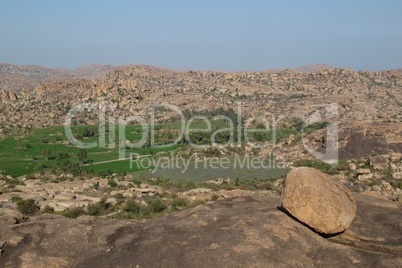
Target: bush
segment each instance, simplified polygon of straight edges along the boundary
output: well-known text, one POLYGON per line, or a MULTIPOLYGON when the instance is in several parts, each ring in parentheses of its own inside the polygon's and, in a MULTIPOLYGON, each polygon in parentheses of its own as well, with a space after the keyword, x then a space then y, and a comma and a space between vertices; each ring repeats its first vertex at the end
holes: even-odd
POLYGON ((183 198, 179 198, 177 197, 172 200, 171 207, 173 211, 177 211, 181 209, 182 208, 186 207, 188 204, 188 200, 183 198))
POLYGON ((125 204, 124 211, 134 213, 136 214, 140 212, 141 210, 141 206, 135 202, 131 200, 129 201, 125 204))
POLYGON ((90 204, 87 208, 87 214, 93 216, 103 215, 107 213, 109 208, 110 208, 110 204, 105 202, 107 199, 106 198, 102 198, 101 201, 95 204, 90 204))
POLYGON ((299 131, 303 129, 305 124, 303 120, 304 119, 302 119, 298 117, 294 118, 292 120, 292 127, 299 131))
POLYGON ((54 209, 52 207, 48 206, 46 206, 46 207, 42 209, 41 213, 46 213, 53 214, 54 213, 54 209))
POLYGON ((398 188, 402 189, 402 181, 391 181, 390 183, 394 188, 398 188))
POLYGON ((215 194, 211 196, 211 201, 217 201, 219 198, 219 196, 215 194))
POLYGON ((369 186, 381 185, 381 180, 376 179, 372 179, 369 183, 369 186))
POLYGON ((295 162, 294 164, 296 167, 300 167, 304 166, 307 167, 311 167, 319 170, 325 173, 332 175, 337 173, 333 166, 324 162, 315 159, 313 160, 300 160, 295 162))
POLYGON ((115 178, 110 178, 108 181, 108 185, 113 188, 118 186, 117 182, 113 179, 115 178))
POLYGON ((113 171, 109 169, 105 171, 99 171, 98 174, 100 177, 104 177, 109 176, 113 174, 113 171))
POLYGON ((22 146, 26 149, 29 149, 33 147, 29 142, 24 142, 22 146))
POLYGON ((337 169, 338 170, 348 170, 349 168, 348 164, 349 166, 349 164, 347 160, 341 160, 338 162, 337 169))
POLYGON ((69 218, 76 218, 82 215, 85 215, 86 213, 84 209, 79 207, 77 207, 75 208, 69 209, 62 212, 62 215, 69 218))
POLYGON ((100 215, 101 209, 99 206, 94 204, 89 204, 91 205, 88 205, 87 209, 87 213, 88 215, 95 216, 100 215))
POLYGON ((264 183, 262 183, 259 187, 259 189, 270 190, 274 189, 273 188, 273 187, 272 183, 268 182, 264 183))
POLYGON ((17 207, 18 211, 25 215, 33 215, 37 213, 40 209, 38 205, 36 204, 35 200, 31 199, 27 199, 25 200, 21 200, 17 202, 17 207))
POLYGON ((118 171, 118 175, 121 176, 126 176, 127 174, 127 172, 125 171, 118 171))
POLYGON ((16 203, 21 202, 23 199, 21 197, 17 196, 12 196, 11 198, 11 202, 16 203))
POLYGON ((167 207, 165 203, 163 201, 158 198, 159 199, 154 199, 150 201, 146 202, 148 203, 148 206, 144 208, 143 213, 143 214, 147 214, 160 213, 164 211, 167 207))

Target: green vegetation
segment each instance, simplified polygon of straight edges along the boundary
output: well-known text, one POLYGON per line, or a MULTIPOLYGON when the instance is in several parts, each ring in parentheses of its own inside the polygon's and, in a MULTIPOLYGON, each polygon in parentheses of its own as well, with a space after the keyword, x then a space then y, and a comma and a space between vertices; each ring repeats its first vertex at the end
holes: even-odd
POLYGON ((108 199, 104 198, 98 203, 96 204, 90 204, 87 208, 86 212, 87 214, 92 216, 103 215, 110 213, 111 213, 113 208, 112 205, 106 202, 107 200, 108 199))
POLYGON ((84 164, 84 162, 87 158, 87 151, 85 150, 86 149, 80 148, 77 153, 78 160, 84 164))
MULTIPOLYGON (((64 127, 51 127, 43 129, 37 129, 28 135, 15 135, 0 141, 0 165, 5 174, 15 177, 41 171, 50 170, 55 173, 69 173, 75 176, 89 174, 106 175, 121 172, 135 172, 140 170, 135 164, 130 167, 130 159, 149 158, 157 158, 164 154, 180 151, 184 157, 189 157, 194 153, 194 149, 190 144, 210 146, 213 142, 224 145, 233 142, 237 143, 241 131, 241 140, 242 144, 246 143, 244 125, 240 126, 239 115, 232 109, 219 108, 215 110, 198 112, 188 110, 183 112, 186 119, 196 116, 203 117, 211 121, 210 130, 206 121, 202 119, 187 122, 190 131, 186 135, 189 141, 184 138, 174 145, 173 144, 180 135, 181 124, 177 122, 168 124, 159 125, 143 130, 141 126, 135 125, 129 125, 125 127, 124 132, 120 133, 119 127, 110 130, 106 129, 105 136, 99 135, 99 128, 95 126, 72 126, 72 135, 79 141, 86 144, 77 147, 70 143, 66 137, 64 127), (148 139, 141 148, 131 148, 131 145, 139 142, 145 134, 149 134, 154 130, 154 140, 148 139), (96 146, 92 148, 84 145, 92 143, 99 145, 100 140, 105 142, 105 146, 96 146), (126 140, 118 142, 119 136, 126 140), (164 147, 156 145, 172 145, 164 147)), ((257 120, 248 125, 247 141, 254 142, 274 142, 278 143, 286 140, 293 134, 293 143, 300 141, 303 124, 301 118, 296 118, 289 124, 282 124, 276 127, 266 126, 257 120)), ((222 152, 215 147, 210 147, 201 153, 208 157, 220 157, 222 152)), ((307 134, 326 127, 328 123, 324 122, 310 125, 303 130, 307 134)), ((244 154, 244 148, 227 148, 233 154, 244 154)), ((252 153, 257 154, 259 149, 254 149, 252 153)), ((246 119, 240 118, 243 125, 246 119)))
POLYGON ((60 214, 68 218, 76 218, 80 216, 85 215, 87 214, 85 210, 84 209, 80 207, 75 207, 77 208, 67 209, 60 214))
POLYGON ((337 172, 337 171, 336 167, 316 159, 310 160, 312 159, 308 159, 306 160, 300 160, 295 162, 294 164, 297 168, 298 167, 302 166, 315 168, 325 173, 330 174, 336 174, 337 172))
MULTIPOLYGON (((215 191, 240 189, 245 190, 272 190, 280 193, 280 187, 274 185, 275 179, 262 179, 254 178, 252 179, 238 178, 234 181, 229 179, 220 184, 212 183, 204 181, 181 181, 155 178, 147 179, 141 176, 131 179, 132 185, 138 185, 145 183, 152 185, 156 185, 166 190, 162 193, 156 193, 153 195, 144 195, 141 197, 123 197, 122 193, 112 196, 105 196, 100 202, 91 204, 85 208, 79 207, 68 209, 62 212, 55 212, 54 209, 48 206, 41 210, 33 198, 24 200, 17 196, 11 198, 12 202, 16 203, 19 211, 23 214, 28 216, 46 213, 59 214, 69 218, 75 218, 82 215, 101 216, 105 216, 116 219, 138 219, 158 217, 168 213, 196 206, 210 200, 215 201, 219 199, 218 193, 212 193, 210 197, 203 200, 198 199, 193 201, 178 196, 180 192, 186 191, 197 188, 208 188, 215 191), (114 197, 109 202, 109 197, 114 197)), ((113 188, 118 187, 115 179, 109 181, 109 185, 113 188), (116 184, 110 183, 112 181, 116 184)))
MULTIPOLYGON (((155 154, 172 151, 178 148, 178 145, 167 148, 150 148, 145 146, 141 148, 135 149, 127 148, 124 155, 126 160, 119 160, 119 148, 116 146, 109 148, 110 144, 106 144, 105 148, 98 147, 92 148, 78 148, 70 144, 65 136, 63 127, 51 127, 43 129, 36 129, 29 135, 15 135, 0 141, 0 166, 2 171, 6 174, 15 177, 45 170, 51 170, 62 173, 70 173, 76 175, 83 173, 98 173, 109 169, 115 172, 121 171, 130 172, 138 171, 135 168, 131 170, 129 161, 130 153, 135 153, 139 155, 151 155, 151 150, 155 154), (110 163, 96 164, 99 162, 106 162, 111 161, 110 163)), ((80 126, 72 127, 75 138, 85 143, 98 142, 99 136, 96 131, 92 131, 96 127, 80 126)), ((127 126, 125 132, 127 140, 134 143, 141 139, 141 127, 137 126, 127 126)), ((106 132, 106 142, 108 139, 110 133, 106 132)), ((119 134, 117 130, 115 135, 117 138, 119 134)), ((156 134, 155 140, 159 141, 156 134)))
POLYGON ((117 182, 113 179, 115 178, 109 178, 108 181, 108 185, 113 188, 116 187, 117 187, 117 182))
POLYGON ((219 196, 215 194, 211 196, 211 201, 217 201, 219 198, 219 196))
POLYGON ((34 215, 39 212, 40 208, 39 207, 33 199, 28 199, 24 200, 21 200, 17 201, 17 207, 18 211, 22 213, 24 215, 34 215))

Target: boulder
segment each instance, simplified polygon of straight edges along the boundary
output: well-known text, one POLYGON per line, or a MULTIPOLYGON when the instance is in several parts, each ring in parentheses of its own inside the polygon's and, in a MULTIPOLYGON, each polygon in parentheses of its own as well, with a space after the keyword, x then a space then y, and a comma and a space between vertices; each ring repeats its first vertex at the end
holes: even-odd
POLYGON ((367 181, 372 179, 373 178, 373 174, 362 174, 364 175, 359 175, 358 177, 359 181, 367 181))
POLYGON ((330 176, 320 171, 313 168, 301 167, 293 170, 289 172, 285 181, 281 201, 283 207, 294 217, 303 223, 320 233, 327 234, 335 234, 345 231, 350 225, 356 214, 356 203, 350 191, 344 186, 335 180, 330 176))
POLYGON ((402 172, 396 172, 392 174, 393 178, 393 179, 397 180, 401 180, 402 178, 402 172))
POLYGON ((352 171, 356 171, 357 168, 355 164, 353 163, 349 163, 349 170, 352 171))
POLYGON ((401 157, 401 154, 399 153, 394 153, 392 154, 391 154, 389 159, 391 160, 389 161, 395 162, 400 161, 401 157))
POLYGON ((380 186, 376 185, 373 185, 372 188, 372 190, 376 192, 380 192, 382 190, 380 186))
POLYGON ((389 156, 377 155, 378 156, 374 156, 370 157, 370 164, 372 165, 384 163, 388 163, 388 160, 389 156))
POLYGON ((387 170, 388 168, 388 158, 385 156, 380 155, 376 156, 370 157, 370 164, 374 169, 379 170, 387 170))

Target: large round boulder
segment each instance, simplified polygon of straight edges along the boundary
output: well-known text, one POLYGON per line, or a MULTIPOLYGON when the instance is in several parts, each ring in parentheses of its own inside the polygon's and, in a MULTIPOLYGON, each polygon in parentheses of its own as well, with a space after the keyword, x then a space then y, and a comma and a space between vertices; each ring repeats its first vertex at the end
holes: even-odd
POLYGON ((282 206, 294 217, 318 232, 325 234, 336 234, 344 231, 349 227, 355 216, 356 210, 356 203, 350 191, 344 186, 335 180, 330 176, 320 171, 313 168, 304 167, 300 167, 289 172, 286 178, 281 200, 282 206))

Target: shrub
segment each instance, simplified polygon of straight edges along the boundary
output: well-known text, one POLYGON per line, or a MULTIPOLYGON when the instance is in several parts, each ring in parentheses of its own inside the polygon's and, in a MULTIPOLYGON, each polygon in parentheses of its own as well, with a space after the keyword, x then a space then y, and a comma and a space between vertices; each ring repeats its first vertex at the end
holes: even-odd
POLYGON ((87 214, 93 216, 103 215, 107 213, 109 208, 110 208, 110 204, 105 202, 108 200, 106 198, 102 198, 101 201, 95 204, 90 204, 87 208, 87 214))
POLYGON ((46 207, 42 209, 41 213, 46 213, 53 214, 54 213, 54 209, 52 207, 48 206, 46 206, 46 207))
POLYGON ((31 199, 27 199, 25 200, 21 200, 17 202, 17 207, 18 211, 25 215, 33 215, 37 213, 40 209, 38 205, 36 204, 35 200, 31 199))
POLYGON ((298 117, 294 118, 292 120, 292 127, 299 131, 302 130, 305 124, 303 120, 304 119, 302 119, 298 117))
POLYGON ((29 142, 25 142, 24 141, 23 146, 25 149, 29 149, 33 147, 29 142))
POLYGON ((272 183, 268 182, 264 183, 259 186, 259 189, 270 190, 274 189, 273 188, 273 187, 272 183))
POLYGON ((381 180, 376 179, 372 179, 369 183, 369 186, 381 185, 381 180))
POLYGON ((325 173, 330 174, 332 175, 336 173, 336 172, 333 166, 324 162, 315 159, 313 160, 300 160, 295 162, 294 165, 297 167, 302 167, 302 166, 315 168, 325 173))
POLYGON ((160 200, 159 199, 155 201, 150 204, 149 204, 148 208, 150 209, 150 212, 156 213, 163 212, 167 207, 165 203, 160 200))
POLYGON ((118 175, 121 176, 126 176, 127 174, 127 172, 125 171, 118 171, 118 175))
POLYGON ((117 182, 113 179, 115 178, 112 178, 108 179, 108 185, 113 188, 118 186, 117 182))
POLYGON ((219 198, 219 196, 215 194, 211 196, 211 201, 217 201, 219 198))
POLYGON ((87 210, 87 214, 92 216, 96 216, 100 214, 101 210, 101 208, 97 205, 93 204, 89 204, 91 205, 88 205, 87 210))
POLYGON ((171 207, 173 211, 177 211, 181 209, 182 208, 186 207, 188 204, 188 200, 183 198, 179 198, 177 197, 172 200, 171 207))
POLYGON ((13 196, 13 198, 12 196, 10 200, 12 201, 10 202, 17 203, 23 200, 21 197, 17 196, 13 196))
POLYGON ((129 201, 125 204, 124 211, 133 213, 137 213, 136 214, 140 212, 141 210, 141 206, 132 200, 129 201))
POLYGON ((62 212, 62 215, 69 218, 76 218, 82 215, 85 215, 86 213, 84 209, 79 207, 77 207, 75 208, 69 209, 62 212))
POLYGON ((125 198, 124 197, 122 193, 118 193, 114 195, 114 196, 118 202, 123 201, 124 201, 125 198))
POLYGON ((350 164, 346 161, 348 160, 341 160, 338 162, 337 169, 338 170, 347 170, 349 169, 348 165, 350 164))
POLYGON ((201 200, 197 200, 193 201, 190 205, 190 207, 194 207, 204 204, 205 202, 201 200))
POLYGON ((109 169, 105 171, 99 171, 98 174, 100 177, 104 177, 109 176, 113 174, 113 171, 109 169))
POLYGON ((402 189, 402 181, 390 181, 390 183, 394 188, 398 188, 402 189))

